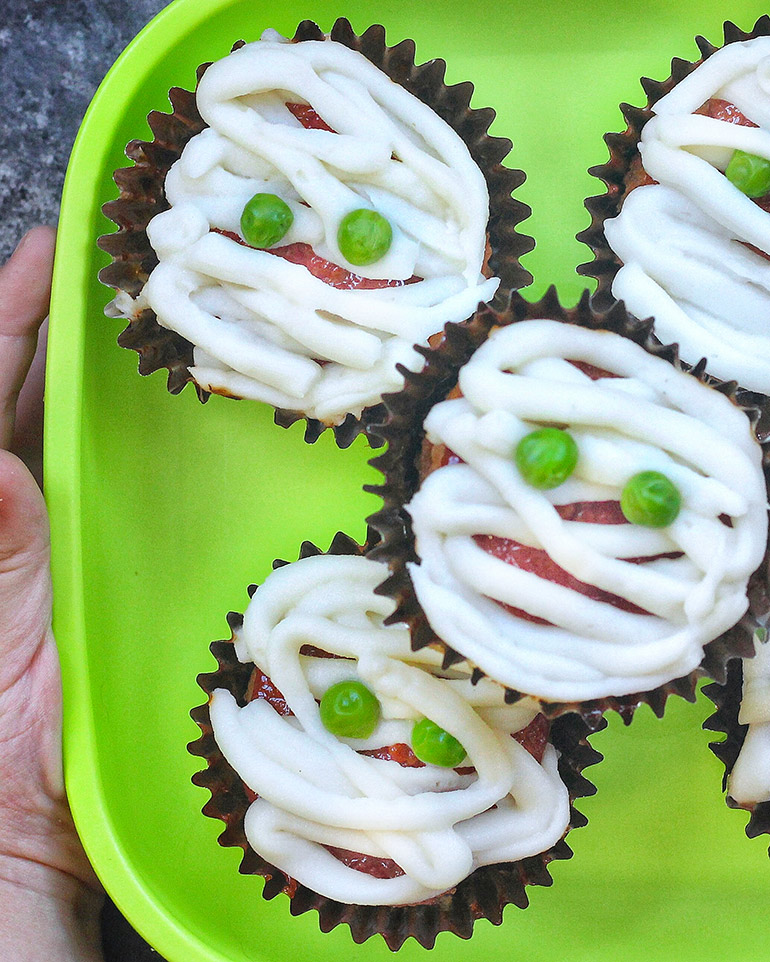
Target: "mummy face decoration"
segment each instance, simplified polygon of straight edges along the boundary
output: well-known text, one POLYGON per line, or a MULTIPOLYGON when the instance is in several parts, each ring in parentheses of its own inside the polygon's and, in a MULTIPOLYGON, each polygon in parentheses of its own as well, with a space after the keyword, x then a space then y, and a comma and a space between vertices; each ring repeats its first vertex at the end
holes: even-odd
POLYGON ((239 660, 259 665, 262 689, 242 708, 224 688, 214 691, 209 713, 219 749, 256 797, 247 812, 244 825, 249 844, 269 862, 318 893, 341 902, 365 905, 394 905, 420 902, 446 892, 481 865, 515 860, 549 850, 565 833, 570 819, 568 791, 558 775, 556 750, 547 743, 539 760, 512 736, 533 723, 539 708, 531 698, 513 706, 503 705, 499 689, 485 680, 473 687, 468 673, 441 670, 441 654, 429 649, 413 654, 405 626, 383 627, 383 619, 393 611, 393 602, 373 592, 388 572, 385 566, 361 557, 321 556, 308 558, 274 571, 254 595, 235 640, 239 660), (355 737, 336 736, 325 726, 319 704, 333 687, 364 688, 379 702, 379 714, 370 735, 357 728, 355 737), (421 763, 410 747, 416 726, 423 736, 426 717, 459 742, 467 755, 455 766, 421 763))
POLYGON ((437 636, 498 682, 549 701, 574 702, 646 691, 692 671, 702 661, 704 645, 735 624, 747 610, 747 581, 764 557, 767 531, 767 505, 760 449, 746 415, 726 398, 620 335, 547 320, 530 320, 497 329, 459 372, 459 396, 435 405, 424 422, 428 443, 444 446, 454 457, 425 478, 408 506, 419 562, 408 565, 416 596, 437 636), (562 484, 547 490, 534 487, 518 468, 514 454, 522 438, 546 426, 569 432, 579 452, 573 471, 562 484), (661 488, 668 502, 676 494, 676 512, 669 503, 654 508, 651 527, 639 503, 661 488), (629 490, 636 498, 635 511, 625 504, 629 490))
POLYGON ((358 53, 332 40, 292 43, 269 31, 260 41, 246 45, 209 67, 199 82, 196 106, 208 127, 191 139, 167 176, 164 192, 171 207, 151 220, 146 232, 159 260, 137 300, 119 294, 114 309, 128 317, 149 306, 162 324, 194 344, 193 379, 207 391, 258 400, 335 425, 379 402, 383 393, 400 389, 399 362, 414 370, 421 362, 412 345, 425 343, 449 321, 463 321, 494 295, 500 279, 483 277, 489 202, 485 180, 461 138, 437 114, 358 53), (251 245, 248 238, 274 240, 263 247, 251 245))
POLYGON ((656 334, 666 343, 678 342, 682 358, 692 363, 706 355, 710 372, 724 379, 735 379, 746 388, 770 394, 770 192, 770 38, 764 37, 729 44, 714 53, 651 107, 655 115, 642 128, 639 152, 648 183, 629 191, 619 215, 605 223, 606 240, 624 264, 613 281, 612 292, 638 317, 654 317, 656 334))

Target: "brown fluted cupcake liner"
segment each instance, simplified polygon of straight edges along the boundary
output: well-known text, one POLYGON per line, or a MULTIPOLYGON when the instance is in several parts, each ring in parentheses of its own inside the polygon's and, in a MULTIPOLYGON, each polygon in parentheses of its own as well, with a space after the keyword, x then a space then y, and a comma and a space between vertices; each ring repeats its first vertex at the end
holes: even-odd
MULTIPOLYGON (((640 321, 629 314, 618 300, 602 311, 586 290, 576 308, 563 308, 553 286, 538 303, 530 303, 514 292, 506 308, 483 307, 468 325, 448 325, 443 342, 437 349, 420 350, 426 362, 420 373, 405 372, 405 391, 384 396, 388 417, 375 429, 387 443, 387 450, 370 461, 384 476, 383 484, 366 487, 383 498, 383 507, 367 520, 381 535, 381 543, 372 550, 372 557, 388 564, 391 575, 377 590, 394 598, 397 607, 390 620, 409 624, 414 650, 431 645, 443 651, 445 668, 466 659, 440 639, 432 629, 416 597, 406 564, 417 560, 410 518, 404 507, 420 487, 424 440, 423 421, 432 407, 447 396, 457 382, 459 371, 494 328, 533 319, 546 318, 590 328, 612 331, 634 341, 648 351, 727 396, 746 413, 762 446, 765 478, 770 477, 769 405, 761 405, 761 396, 737 389, 735 382, 723 382, 705 373, 705 360, 692 368, 679 361, 677 345, 662 345, 652 335, 652 320, 640 321)), ((678 695, 694 703, 698 679, 707 676, 724 684, 728 658, 749 657, 754 653, 753 634, 758 618, 770 611, 768 588, 768 556, 750 579, 748 589, 749 609, 738 624, 706 645, 700 668, 653 690, 574 703, 544 702, 542 712, 552 719, 569 712, 578 712, 589 727, 602 723, 604 712, 614 710, 629 724, 637 707, 644 702, 661 718, 670 695, 678 695)), ((509 704, 528 694, 505 687, 505 699, 509 704)), ((479 680, 485 674, 475 666, 472 678, 479 680)))
MULTIPOLYGON (((694 39, 702 56, 693 62, 673 57, 671 64, 671 76, 662 82, 643 77, 640 82, 647 97, 647 104, 642 108, 623 103, 619 105, 628 126, 622 133, 608 133, 603 137, 611 155, 606 163, 590 168, 589 173, 606 185, 606 193, 585 199, 585 205, 591 216, 591 225, 577 235, 577 239, 586 244, 594 253, 594 260, 576 268, 579 274, 595 278, 598 282, 595 298, 596 305, 604 311, 614 302, 611 287, 622 263, 606 241, 604 230, 605 221, 618 216, 630 187, 629 178, 640 172, 641 162, 638 147, 642 129, 653 115, 652 106, 719 49, 700 35, 694 39)), ((745 32, 728 20, 723 25, 724 45, 770 35, 770 16, 762 15, 750 31, 745 32)))
MULTIPOLYGON (((704 687, 703 691, 716 706, 716 710, 702 725, 705 730, 724 733, 724 740, 710 743, 709 747, 725 767, 722 783, 723 792, 728 791, 728 780, 743 745, 748 726, 739 723, 739 714, 742 695, 743 672, 741 659, 734 659, 729 662, 725 682, 721 684, 713 683, 704 687)), ((763 834, 770 835, 770 801, 766 801, 746 804, 738 802, 727 793, 726 802, 730 808, 741 809, 751 814, 745 829, 746 834, 750 839, 763 834)))
MULTIPOLYGON (((487 132, 496 114, 492 108, 470 108, 473 85, 470 81, 449 86, 444 83, 446 63, 440 58, 416 65, 414 41, 405 40, 392 47, 386 46, 384 26, 374 25, 358 36, 347 19, 341 18, 335 22, 328 37, 360 53, 431 108, 460 135, 486 179, 490 202, 487 260, 489 275, 502 278, 495 302, 503 303, 508 294, 529 284, 533 278, 520 264, 519 258, 534 247, 534 239, 518 231, 517 226, 531 214, 530 208, 510 195, 526 180, 523 172, 501 166, 512 145, 507 138, 491 137, 487 132)), ((189 140, 206 127, 197 109, 194 93, 175 86, 169 91, 172 113, 152 111, 147 119, 154 136, 151 142, 133 140, 125 148, 134 165, 114 172, 120 197, 103 205, 104 214, 118 225, 118 232, 99 237, 98 245, 112 257, 112 263, 98 273, 103 284, 136 296, 158 262, 145 232, 150 219, 168 207, 164 190, 165 177, 189 140)), ((153 310, 145 309, 130 321, 117 340, 120 346, 139 352, 139 373, 146 375, 167 367, 169 393, 178 394, 192 378, 193 345, 180 335, 161 326, 153 310)), ((381 403, 364 410, 358 419, 350 413, 340 425, 328 425, 296 411, 276 409, 275 423, 285 428, 300 420, 306 421, 305 440, 311 444, 330 426, 341 449, 385 415, 381 403)), ((318 25, 306 19, 297 28, 293 41, 322 41, 326 37, 318 25)), ((210 393, 195 384, 199 399, 205 403, 210 393)), ((208 62, 197 69, 198 82, 208 66, 208 62)), ((240 40, 232 49, 244 45, 240 40)))
MULTIPOLYGON (((571 858, 572 852, 564 838, 571 829, 587 825, 587 818, 574 807, 575 799, 595 794, 595 786, 582 774, 584 769, 599 762, 603 757, 588 744, 589 728, 577 714, 567 715, 552 723, 549 739, 560 754, 559 771, 570 797, 570 821, 562 839, 546 852, 514 862, 481 867, 452 890, 427 903, 399 906, 366 906, 342 904, 312 891, 260 857, 248 844, 242 823, 250 802, 241 779, 224 758, 214 741, 208 702, 192 710, 191 716, 201 729, 201 736, 187 746, 191 754, 205 759, 207 767, 193 776, 194 784, 209 789, 211 797, 202 810, 204 814, 226 823, 218 842, 223 846, 244 849, 239 872, 265 877, 263 897, 269 900, 282 892, 288 896, 291 915, 299 915, 312 910, 318 913, 320 931, 327 932, 341 924, 349 925, 353 941, 359 944, 379 933, 392 951, 397 951, 410 936, 426 948, 432 947, 439 932, 448 931, 466 940, 471 937, 475 921, 483 918, 499 926, 505 905, 513 904, 523 909, 528 906, 527 885, 551 886, 553 880, 548 870, 549 862, 571 858)), ((215 672, 199 675, 198 683, 209 698, 216 688, 228 689, 243 706, 254 666, 237 660, 233 643, 244 616, 232 612, 226 617, 233 635, 227 640, 212 642, 211 649, 218 666, 215 672)), ((308 541, 302 544, 299 558, 321 555, 364 555, 369 550, 339 532, 325 553, 308 541)), ((289 563, 276 560, 274 569, 289 563)), ((251 597, 258 587, 251 585, 248 592, 251 597)))

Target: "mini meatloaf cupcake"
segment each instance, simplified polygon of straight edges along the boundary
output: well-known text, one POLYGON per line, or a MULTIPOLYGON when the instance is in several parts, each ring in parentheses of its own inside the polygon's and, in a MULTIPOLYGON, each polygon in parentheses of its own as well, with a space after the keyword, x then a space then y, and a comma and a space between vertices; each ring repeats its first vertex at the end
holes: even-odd
MULTIPOLYGON (((532 694, 559 707, 627 696, 629 706, 673 689, 664 687, 696 670, 704 658, 704 646, 721 636, 729 651, 750 652, 750 630, 723 635, 747 614, 749 580, 764 559, 767 535, 767 501, 761 451, 748 414, 723 394, 617 331, 643 339, 648 326, 635 325, 619 306, 604 319, 591 313, 586 300, 573 312, 553 311, 562 320, 542 319, 549 306, 518 304, 507 317, 487 311, 488 323, 501 323, 456 372, 457 387, 446 397, 451 382, 445 349, 411 382, 408 409, 431 408, 424 420, 424 439, 400 419, 401 398, 391 401, 390 450, 379 463, 386 469, 386 510, 373 520, 386 536, 378 557, 389 560, 395 574, 385 586, 400 599, 398 614, 412 621, 417 645, 439 642, 513 692, 532 694), (398 497, 403 498, 413 541, 402 544, 398 497), (398 441, 399 419, 408 437, 398 441)), ((681 692, 693 697, 693 678, 681 692)))
POLYGON ((718 50, 699 38, 703 59, 695 64, 675 60, 671 79, 660 84, 643 81, 650 100, 646 109, 624 108, 630 125, 623 135, 607 135, 611 156, 609 164, 591 170, 609 185, 609 194, 588 200, 595 224, 580 237, 596 250, 597 260, 581 270, 600 279, 600 288, 623 300, 632 315, 654 318, 656 335, 665 343, 678 342, 682 359, 694 363, 706 356, 710 373, 726 380, 734 379, 745 388, 770 394, 770 173, 770 35, 770 20, 764 16, 750 35, 726 24, 724 46, 718 50))
POLYGON ((704 724, 704 728, 724 732, 726 736, 724 741, 712 744, 712 749, 725 764, 725 782, 728 806, 749 811, 752 815, 745 832, 751 837, 761 834, 770 834, 770 643, 765 630, 758 629, 755 658, 731 662, 726 685, 708 685, 704 690, 717 706, 717 712, 704 724))
MULTIPOLYGON (((147 311, 192 350, 186 368, 201 391, 257 400, 321 425, 336 426, 379 404, 383 393, 403 386, 398 364, 414 370, 421 362, 412 347, 473 314, 479 303, 491 300, 502 280, 492 274, 501 263, 508 287, 528 280, 510 251, 500 255, 496 240, 489 246, 490 192, 479 162, 495 157, 486 173, 503 197, 503 215, 511 213, 510 191, 519 179, 496 164, 511 143, 487 138, 484 132, 494 112, 468 109, 469 86, 444 88, 438 71, 415 67, 404 58, 414 47, 401 45, 400 57, 384 46, 382 29, 363 42, 345 25, 328 38, 304 25, 294 42, 270 31, 207 67, 194 95, 201 128, 188 139, 162 185, 161 210, 146 225, 146 235, 157 262, 138 290, 120 292, 109 311, 137 323, 147 311), (405 82, 393 83, 387 68, 405 82)), ((106 209, 120 223, 120 200, 106 209)), ((120 286, 120 278, 108 269, 102 279, 120 286)))
POLYGON ((770 644, 766 641, 757 646, 756 657, 742 662, 743 672, 742 696, 738 720, 739 724, 748 726, 744 741, 729 778, 728 789, 730 796, 741 805, 770 801, 770 644))
POLYGON ((257 863, 243 870, 283 879, 278 887, 320 911, 322 928, 330 905, 336 905, 336 920, 350 923, 357 941, 379 930, 394 948, 410 934, 429 945, 439 930, 450 929, 461 934, 481 915, 491 917, 552 859, 569 852, 561 841, 575 819, 561 768, 573 787, 580 782, 574 759, 562 758, 549 737, 550 726, 533 698, 505 706, 498 687, 488 682, 472 686, 468 672, 441 670, 441 654, 430 649, 413 654, 406 626, 382 624, 394 609, 392 600, 373 591, 388 572, 383 565, 356 555, 307 557, 275 570, 255 594, 243 618, 234 620, 234 652, 248 681, 240 694, 227 670, 200 679, 211 700, 194 714, 205 735, 191 750, 208 758, 210 769, 195 780, 213 790, 206 812, 229 821, 229 844, 241 844, 257 863), (233 840, 233 793, 222 790, 222 761, 245 791, 241 839, 233 840), (402 907, 393 918, 375 906, 402 907), (500 887, 491 912, 490 885, 500 887))

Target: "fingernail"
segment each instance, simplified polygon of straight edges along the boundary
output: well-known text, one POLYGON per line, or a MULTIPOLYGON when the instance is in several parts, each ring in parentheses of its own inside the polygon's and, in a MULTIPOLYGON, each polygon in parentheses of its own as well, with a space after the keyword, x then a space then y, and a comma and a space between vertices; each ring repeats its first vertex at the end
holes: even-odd
POLYGON ((37 225, 27 231, 25 233, 17 244, 11 256, 11 257, 20 252, 21 252, 28 243, 31 236, 40 226, 51 226, 54 230, 56 229, 55 225, 37 225))
POLYGON ((20 251, 25 247, 29 240, 35 228, 34 227, 26 231, 17 245, 14 252, 20 251))

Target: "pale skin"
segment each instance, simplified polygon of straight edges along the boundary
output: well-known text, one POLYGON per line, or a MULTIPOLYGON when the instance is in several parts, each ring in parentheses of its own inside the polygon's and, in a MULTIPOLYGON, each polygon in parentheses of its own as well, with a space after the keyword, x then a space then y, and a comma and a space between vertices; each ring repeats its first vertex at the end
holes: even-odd
POLYGON ((102 962, 98 924, 102 893, 75 832, 64 791, 61 750, 61 685, 58 656, 51 628, 50 540, 45 502, 33 472, 40 472, 42 363, 35 357, 39 328, 48 311, 55 234, 52 228, 38 227, 29 232, 0 271, 0 958, 22 962, 102 962))

